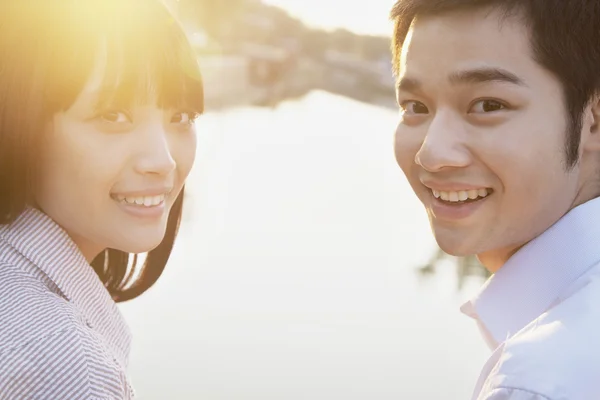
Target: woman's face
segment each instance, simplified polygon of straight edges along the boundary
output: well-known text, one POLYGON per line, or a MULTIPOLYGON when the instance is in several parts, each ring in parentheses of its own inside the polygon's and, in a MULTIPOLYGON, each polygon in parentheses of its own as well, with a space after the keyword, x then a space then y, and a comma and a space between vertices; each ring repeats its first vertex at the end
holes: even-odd
POLYGON ((104 63, 100 62, 70 109, 54 115, 45 135, 40 178, 36 190, 36 202, 39 207, 65 229, 89 261, 107 247, 131 253, 142 253, 152 250, 161 243, 165 234, 169 212, 181 190, 194 162, 196 149, 196 137, 193 114, 182 110, 158 108, 154 103, 131 105, 113 105, 104 109, 97 109, 98 98, 106 96, 102 83, 104 75, 104 63))

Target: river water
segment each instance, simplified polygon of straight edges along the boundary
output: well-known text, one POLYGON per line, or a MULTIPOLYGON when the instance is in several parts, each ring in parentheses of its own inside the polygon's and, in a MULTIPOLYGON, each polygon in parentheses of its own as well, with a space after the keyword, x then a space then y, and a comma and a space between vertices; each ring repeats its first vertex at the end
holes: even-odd
POLYGON ((482 283, 473 277, 459 293, 454 265, 449 262, 432 277, 425 279, 415 271, 437 250, 425 214, 393 158, 393 132, 398 116, 395 110, 363 103, 317 90, 298 100, 284 102, 273 108, 246 107, 207 113, 198 122, 198 159, 187 185, 187 209, 173 257, 158 283, 142 297, 121 306, 134 334, 130 373, 140 399, 271 400, 448 400, 468 399, 488 352, 473 321, 459 312, 459 307, 482 283))

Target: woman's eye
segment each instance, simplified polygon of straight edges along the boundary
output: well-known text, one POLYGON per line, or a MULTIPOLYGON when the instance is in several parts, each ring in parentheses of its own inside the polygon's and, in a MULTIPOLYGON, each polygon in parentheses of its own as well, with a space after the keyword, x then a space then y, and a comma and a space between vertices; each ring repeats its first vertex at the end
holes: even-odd
POLYGON ((184 112, 181 112, 174 114, 171 120, 171 123, 183 124, 187 124, 189 125, 193 124, 196 117, 196 115, 192 113, 184 112))
POLYGON ((131 120, 129 116, 126 112, 118 111, 110 111, 100 115, 100 119, 104 121, 104 122, 115 123, 124 123, 131 122, 131 120))
POLYGON ((417 101, 406 101, 401 103, 400 108, 401 108, 401 112, 406 115, 412 115, 427 114, 429 111, 427 107, 422 103, 417 101))
POLYGON ((507 108, 504 104, 496 100, 480 100, 473 104, 468 113, 489 113, 503 110, 507 108))

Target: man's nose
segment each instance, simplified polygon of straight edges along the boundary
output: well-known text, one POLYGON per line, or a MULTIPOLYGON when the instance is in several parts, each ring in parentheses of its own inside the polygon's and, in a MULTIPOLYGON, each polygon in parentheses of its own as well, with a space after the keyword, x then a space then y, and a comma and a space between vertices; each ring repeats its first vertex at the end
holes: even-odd
POLYGON ((448 113, 438 113, 430 123, 424 140, 420 148, 415 157, 415 163, 419 165, 428 172, 437 172, 449 168, 462 168, 468 166, 471 162, 471 156, 466 141, 468 139, 462 122, 458 117, 448 113))

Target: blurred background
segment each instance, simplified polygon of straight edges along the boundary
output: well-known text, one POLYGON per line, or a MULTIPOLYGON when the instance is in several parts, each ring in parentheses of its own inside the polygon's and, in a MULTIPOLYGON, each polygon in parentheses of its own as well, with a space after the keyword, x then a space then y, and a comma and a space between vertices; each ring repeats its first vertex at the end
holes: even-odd
POLYGON ((198 121, 198 159, 187 184, 185 216, 171 260, 159 282, 139 299, 120 305, 134 336, 130 371, 139 399, 261 400, 329 400, 468 399, 488 352, 474 322, 459 312, 460 305, 476 291, 488 275, 475 259, 459 259, 444 255, 435 244, 425 212, 393 159, 393 133, 398 120, 389 50, 392 27, 387 17, 394 0, 344 1, 334 0, 165 0, 184 26, 196 48, 205 83, 207 112, 198 121))

